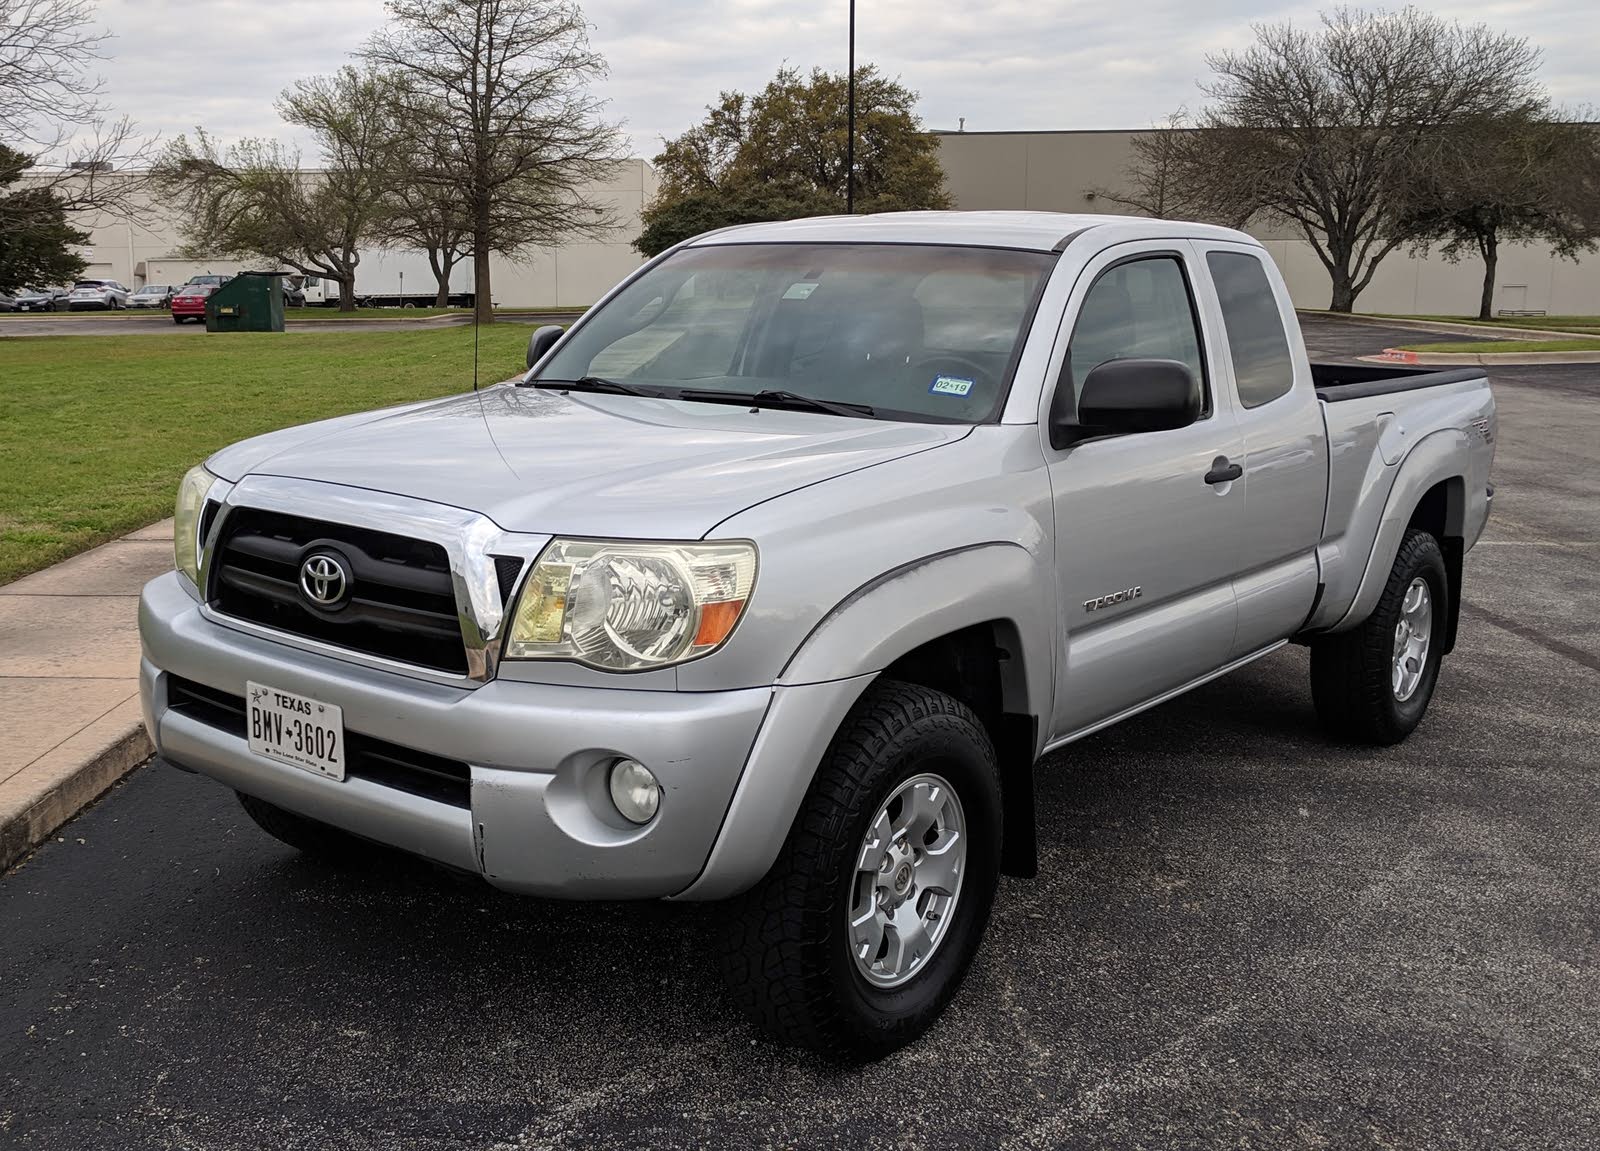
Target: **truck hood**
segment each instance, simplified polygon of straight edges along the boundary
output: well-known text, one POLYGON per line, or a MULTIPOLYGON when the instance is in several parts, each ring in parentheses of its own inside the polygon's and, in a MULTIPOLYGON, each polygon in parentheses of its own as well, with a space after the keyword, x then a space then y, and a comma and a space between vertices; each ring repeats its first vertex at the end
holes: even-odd
POLYGON ((212 472, 233 482, 251 474, 307 479, 392 493, 478 511, 509 531, 549 534, 697 539, 732 514, 797 488, 959 440, 971 431, 967 425, 894 423, 797 412, 597 394, 571 394, 501 385, 476 394, 285 429, 226 448, 207 462, 212 472))

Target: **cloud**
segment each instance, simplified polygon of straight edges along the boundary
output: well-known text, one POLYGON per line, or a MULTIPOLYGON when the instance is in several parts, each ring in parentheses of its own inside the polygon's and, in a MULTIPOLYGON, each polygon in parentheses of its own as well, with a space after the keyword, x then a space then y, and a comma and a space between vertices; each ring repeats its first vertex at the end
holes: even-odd
MULTIPOLYGON (((1090 5, 1062 0, 994 0, 985 4, 944 0, 874 0, 858 4, 857 59, 878 64, 920 93, 922 117, 931 126, 953 128, 963 116, 969 130, 1136 127, 1159 121, 1180 106, 1198 104, 1207 51, 1248 42, 1251 23, 1286 19, 1314 23, 1317 5, 1225 0, 1209 4, 1172 0, 1090 5)), ((225 139, 270 134, 312 148, 277 119, 273 100, 296 78, 339 68, 385 18, 379 0, 100 0, 100 21, 114 33, 103 68, 110 103, 166 137, 200 124, 225 139)), ((609 59, 610 74, 600 89, 614 118, 624 121, 637 154, 654 155, 661 137, 683 132, 722 89, 758 89, 784 63, 843 71, 846 57, 846 3, 811 0, 591 0, 584 7, 595 46, 609 59)), ((1587 56, 1600 34, 1600 11, 1584 0, 1497 0, 1432 6, 1441 15, 1525 35, 1545 50, 1543 76, 1556 100, 1571 106, 1600 105, 1600 79, 1587 56)))

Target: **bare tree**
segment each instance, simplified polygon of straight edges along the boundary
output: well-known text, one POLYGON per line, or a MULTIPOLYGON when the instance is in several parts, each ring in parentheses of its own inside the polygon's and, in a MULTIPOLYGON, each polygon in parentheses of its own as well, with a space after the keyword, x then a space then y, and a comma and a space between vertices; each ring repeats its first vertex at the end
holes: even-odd
POLYGON ((141 135, 129 118, 114 116, 104 102, 103 81, 89 70, 102 56, 108 34, 92 24, 95 9, 91 0, 0 0, 0 136, 40 166, 28 174, 28 189, 50 195, 15 198, 5 218, 0 218, 0 232, 38 225, 42 221, 21 215, 32 205, 48 215, 57 209, 70 213, 106 212, 135 218, 141 210, 139 194, 146 187, 140 177, 115 170, 141 167, 151 156, 154 141, 141 135))
POLYGON ((392 173, 378 230, 385 241, 424 250, 436 282, 435 306, 444 307, 449 304, 451 275, 457 265, 472 254, 472 220, 457 190, 437 181, 416 179, 416 175, 459 167, 459 159, 451 155, 452 139, 406 115, 397 116, 401 133, 393 151, 392 173))
POLYGON ((1097 197, 1155 218, 1164 218, 1181 210, 1186 201, 1183 191, 1183 137, 1179 134, 1190 128, 1187 110, 1181 109, 1148 131, 1135 135, 1130 142, 1132 157, 1125 171, 1127 183, 1116 188, 1094 188, 1097 197))
POLYGON ((1535 78, 1539 53, 1524 40, 1479 25, 1463 26, 1411 7, 1393 13, 1340 8, 1322 15, 1321 27, 1310 31, 1287 23, 1256 26, 1256 42, 1244 51, 1215 53, 1206 59, 1219 79, 1203 88, 1212 101, 1195 119, 1199 131, 1171 136, 1177 190, 1183 211, 1240 225, 1257 220, 1288 222, 1306 238, 1331 277, 1331 310, 1348 312, 1386 255, 1409 240, 1419 162, 1431 137, 1459 123, 1525 112, 1543 100, 1535 78))
POLYGON ((576 236, 600 237, 616 226, 611 210, 588 193, 589 186, 609 175, 624 154, 617 128, 601 119, 603 103, 588 92, 588 84, 605 73, 604 61, 590 46, 581 10, 566 0, 388 0, 393 23, 374 37, 363 54, 375 65, 402 77, 409 95, 404 115, 450 144, 410 175, 417 185, 457 196, 471 219, 477 317, 482 322, 493 322, 490 253, 521 257, 533 247, 576 236))
POLYGON ((281 97, 278 106, 283 119, 310 129, 318 142, 323 169, 302 172, 299 154, 274 141, 246 139, 226 149, 198 128, 193 142, 181 135, 166 148, 155 172, 163 184, 178 200, 185 223, 186 252, 264 257, 308 275, 324 275, 341 286, 340 310, 356 308, 355 280, 361 245, 375 237, 391 175, 394 139, 392 92, 381 76, 347 67, 333 75, 299 81, 281 97))
POLYGON ((1430 138, 1420 165, 1407 228, 1419 237, 1419 248, 1438 241, 1446 258, 1456 260, 1471 252, 1485 263, 1478 318, 1492 319, 1499 246, 1506 242, 1544 241, 1561 257, 1576 260, 1579 253, 1594 250, 1600 238, 1600 207, 1595 194, 1600 184, 1600 124, 1563 121, 1541 110, 1539 114, 1511 115, 1464 123, 1430 138))

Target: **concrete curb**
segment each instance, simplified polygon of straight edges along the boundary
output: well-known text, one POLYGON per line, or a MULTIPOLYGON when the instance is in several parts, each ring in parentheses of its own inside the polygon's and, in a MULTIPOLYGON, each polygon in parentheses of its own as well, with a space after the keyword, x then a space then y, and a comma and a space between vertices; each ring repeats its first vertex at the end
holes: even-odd
POLYGON ((1486 366, 1577 365, 1600 364, 1600 352, 1429 353, 1408 351, 1403 349, 1385 349, 1382 354, 1358 357, 1363 362, 1443 367, 1454 366, 1486 366))
POLYGON ((1552 340, 1594 338, 1594 333, 1549 329, 1511 328, 1479 323, 1388 318, 1370 315, 1337 313, 1297 309, 1297 313, 1335 321, 1446 334, 1460 333, 1504 340, 1552 340))
POLYGON ((64 742, 7 784, 21 784, 0 812, 0 872, 9 868, 135 768, 150 758, 154 750, 143 724, 136 696, 64 742))

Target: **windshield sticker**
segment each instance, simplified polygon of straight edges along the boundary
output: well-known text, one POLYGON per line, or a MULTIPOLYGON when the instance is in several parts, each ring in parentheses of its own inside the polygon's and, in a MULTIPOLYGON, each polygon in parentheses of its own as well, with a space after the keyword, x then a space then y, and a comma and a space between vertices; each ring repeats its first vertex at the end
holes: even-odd
POLYGON ((965 396, 969 394, 975 382, 971 379, 941 375, 936 377, 929 389, 930 394, 940 394, 958 396, 965 396))
POLYGON ((782 298, 786 300, 806 300, 815 290, 819 286, 817 282, 797 282, 790 285, 785 292, 782 298))

